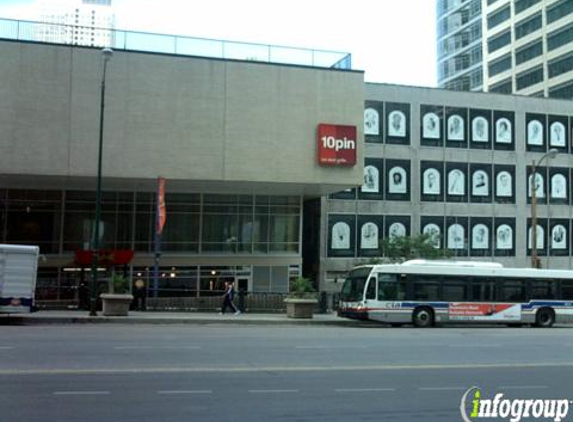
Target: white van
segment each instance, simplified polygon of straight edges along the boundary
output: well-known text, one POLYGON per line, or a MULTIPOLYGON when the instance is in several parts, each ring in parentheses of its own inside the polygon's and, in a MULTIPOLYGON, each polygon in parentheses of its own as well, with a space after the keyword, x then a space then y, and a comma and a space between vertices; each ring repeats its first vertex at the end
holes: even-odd
POLYGON ((12 245, 0 244, 0 313, 17 313, 30 312, 34 310, 34 298, 36 283, 39 248, 38 246, 12 245))

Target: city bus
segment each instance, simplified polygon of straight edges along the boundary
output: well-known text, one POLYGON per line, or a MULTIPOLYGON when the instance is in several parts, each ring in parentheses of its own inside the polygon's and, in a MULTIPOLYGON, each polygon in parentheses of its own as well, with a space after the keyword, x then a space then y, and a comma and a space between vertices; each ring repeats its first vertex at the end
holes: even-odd
POLYGON ((506 268, 500 264, 491 262, 412 260, 401 264, 371 265, 358 266, 351 270, 343 284, 338 314, 342 317, 388 323, 394 326, 412 324, 417 327, 430 327, 438 323, 500 323, 512 325, 532 324, 539 327, 552 327, 554 323, 573 322, 573 271, 536 269, 506 268))

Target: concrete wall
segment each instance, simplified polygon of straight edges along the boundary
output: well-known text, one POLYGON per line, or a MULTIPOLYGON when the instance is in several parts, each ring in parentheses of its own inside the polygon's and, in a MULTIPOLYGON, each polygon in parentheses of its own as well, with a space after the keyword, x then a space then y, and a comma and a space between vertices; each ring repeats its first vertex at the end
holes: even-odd
MULTIPOLYGON (((297 187, 299 193, 315 195, 358 184, 362 179, 362 111, 364 90, 363 73, 325 69, 116 51, 107 68, 103 166, 103 177, 125 179, 155 179, 159 174, 171 180, 203 181, 219 188, 241 182, 274 184, 274 189, 279 191, 282 184, 297 187), (358 126, 358 164, 351 168, 331 168, 318 166, 316 156, 316 127, 320 122, 358 126)), ((7 175, 31 175, 92 178, 96 174, 99 129, 100 85, 103 65, 100 50, 76 47, 1 41, 0 46, 0 129, 0 173, 7 175)))

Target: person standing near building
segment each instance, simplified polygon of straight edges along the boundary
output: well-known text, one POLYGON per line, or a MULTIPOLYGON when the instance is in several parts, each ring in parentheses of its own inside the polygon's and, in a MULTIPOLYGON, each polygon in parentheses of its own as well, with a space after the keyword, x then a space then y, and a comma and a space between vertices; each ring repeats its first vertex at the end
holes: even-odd
POLYGON ((225 314, 227 307, 231 308, 235 315, 239 315, 241 312, 238 310, 233 301, 234 297, 234 284, 231 280, 225 283, 225 291, 223 295, 223 300, 220 314, 225 314))

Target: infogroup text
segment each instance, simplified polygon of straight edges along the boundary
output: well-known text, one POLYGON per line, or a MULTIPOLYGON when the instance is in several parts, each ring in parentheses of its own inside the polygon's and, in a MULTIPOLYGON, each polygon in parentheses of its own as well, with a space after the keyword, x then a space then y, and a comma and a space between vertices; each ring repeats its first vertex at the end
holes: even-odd
POLYGON ((512 399, 504 398, 504 393, 498 393, 491 399, 483 398, 481 389, 474 386, 467 390, 462 397, 460 405, 460 410, 462 418, 465 422, 471 422, 487 418, 496 418, 507 419, 511 422, 519 422, 523 420, 545 420, 557 422, 564 420, 569 412, 570 405, 573 404, 569 399, 512 399))

